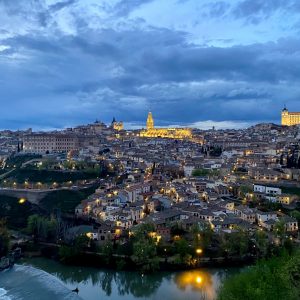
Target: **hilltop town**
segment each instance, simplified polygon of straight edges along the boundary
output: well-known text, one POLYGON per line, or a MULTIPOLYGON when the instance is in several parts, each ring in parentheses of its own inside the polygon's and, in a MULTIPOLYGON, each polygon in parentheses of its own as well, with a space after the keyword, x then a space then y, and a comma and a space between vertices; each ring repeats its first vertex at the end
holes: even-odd
MULTIPOLYGON (((31 233, 42 242, 50 241, 57 243, 62 241, 66 245, 74 245, 74 241, 82 236, 87 237, 89 247, 91 242, 99 247, 114 245, 114 249, 128 244, 139 228, 143 228, 154 243, 169 255, 178 254, 172 247, 185 242, 185 254, 190 253, 188 264, 193 264, 192 258, 226 256, 261 255, 287 242, 294 244, 299 242, 300 150, 300 127, 269 124, 259 124, 246 129, 230 130, 203 130, 187 128, 160 129, 154 127, 153 116, 149 113, 145 130, 124 130, 123 123, 115 120, 108 126, 101 122, 53 132, 11 131, 2 131, 0 149, 1 167, 1 196, 18 198, 18 209, 28 214, 29 223, 39 216, 31 213, 38 211, 46 220, 55 218, 56 226, 64 224, 64 228, 56 229, 55 234, 45 234, 31 224, 31 233), (32 204, 36 209, 24 208, 32 204), (81 191, 81 197, 73 196, 81 191)), ((11 214, 4 201, 0 204, 3 216, 11 214)), ((8 226, 17 227, 11 215, 8 219, 8 226)))

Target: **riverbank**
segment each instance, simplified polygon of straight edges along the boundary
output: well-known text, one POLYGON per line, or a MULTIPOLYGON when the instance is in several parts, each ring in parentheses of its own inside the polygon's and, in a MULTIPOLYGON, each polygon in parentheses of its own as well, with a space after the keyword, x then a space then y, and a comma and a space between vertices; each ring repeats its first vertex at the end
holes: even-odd
MULTIPOLYGON (((81 267, 88 267, 105 268, 113 270, 132 270, 141 271, 140 265, 136 264, 132 256, 115 254, 99 253, 88 251, 83 251, 72 257, 69 257, 68 260, 61 260, 60 253, 60 249, 63 245, 59 245, 47 243, 41 243, 37 244, 31 243, 31 246, 24 249, 23 257, 28 258, 44 258, 51 259, 57 262, 61 262, 66 265, 81 267)), ((195 260, 191 260, 189 264, 177 262, 174 256, 169 257, 165 256, 166 257, 158 257, 159 261, 159 267, 152 271, 157 272, 172 271, 193 270, 199 268, 238 268, 254 264, 256 260, 254 256, 234 257, 202 257, 195 260)))

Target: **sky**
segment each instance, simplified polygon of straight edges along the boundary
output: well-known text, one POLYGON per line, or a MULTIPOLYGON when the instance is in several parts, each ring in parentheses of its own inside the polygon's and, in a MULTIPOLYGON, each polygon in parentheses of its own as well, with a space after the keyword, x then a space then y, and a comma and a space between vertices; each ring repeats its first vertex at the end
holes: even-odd
POLYGON ((148 110, 152 111, 156 126, 192 126, 200 128, 231 128, 244 127, 261 122, 280 123, 280 112, 285 104, 290 111, 300 111, 300 0, 294 0, 80 0, 0 0, 0 99, 1 109, 0 128, 21 129, 30 127, 37 129, 63 128, 92 122, 97 119, 109 123, 113 117, 124 122, 129 129, 144 126, 148 110))

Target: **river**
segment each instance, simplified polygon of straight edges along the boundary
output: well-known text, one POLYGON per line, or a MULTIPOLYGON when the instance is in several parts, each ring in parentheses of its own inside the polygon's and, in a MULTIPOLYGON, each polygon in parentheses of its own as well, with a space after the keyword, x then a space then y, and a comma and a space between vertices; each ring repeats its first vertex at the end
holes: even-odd
POLYGON ((36 258, 34 259, 26 260, 15 266, 11 269, 0 273, 0 300, 29 300, 36 299, 47 300, 76 299, 92 300, 99 299, 128 300, 145 299, 158 300, 165 299, 180 300, 184 299, 193 300, 212 300, 216 298, 217 291, 222 281, 229 274, 237 271, 224 269, 203 269, 175 272, 159 272, 154 274, 146 275, 135 272, 122 271, 102 270, 92 268, 80 267, 66 266, 54 261, 43 258, 36 258), (80 289, 78 295, 71 291, 76 288, 80 289))

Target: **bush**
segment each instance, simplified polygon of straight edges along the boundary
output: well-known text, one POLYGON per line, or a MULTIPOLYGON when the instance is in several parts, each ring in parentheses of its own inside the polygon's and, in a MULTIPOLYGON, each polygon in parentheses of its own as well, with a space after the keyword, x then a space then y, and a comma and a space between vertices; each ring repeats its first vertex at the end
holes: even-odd
POLYGON ((263 300, 279 300, 283 299, 288 300, 295 300, 300 298, 300 256, 299 252, 291 256, 285 255, 278 258, 273 258, 268 261, 262 261, 255 266, 249 268, 245 271, 226 280, 219 293, 218 300, 263 300))

